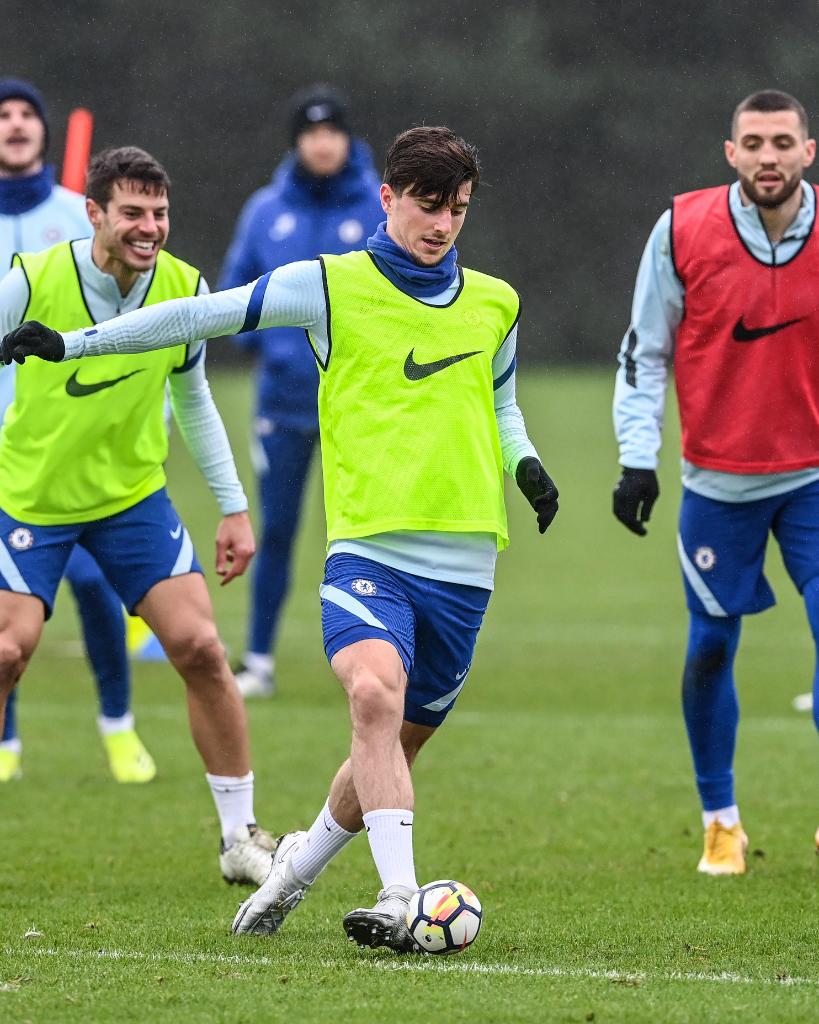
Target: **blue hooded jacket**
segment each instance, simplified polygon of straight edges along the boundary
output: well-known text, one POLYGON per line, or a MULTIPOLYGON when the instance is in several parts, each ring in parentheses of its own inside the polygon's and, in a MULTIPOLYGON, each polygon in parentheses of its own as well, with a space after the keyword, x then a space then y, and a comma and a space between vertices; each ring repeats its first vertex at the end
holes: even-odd
MULTIPOLYGON (((384 217, 379 198, 380 179, 376 173, 370 148, 362 140, 352 139, 348 164, 339 174, 329 178, 316 178, 302 169, 292 151, 275 170, 271 184, 254 193, 243 208, 219 281, 220 290, 243 285, 286 263, 313 258, 322 253, 337 254, 365 248, 367 240, 384 217)), ((318 370, 304 331, 299 328, 274 328, 237 335, 235 341, 259 354, 257 414, 274 420, 280 425, 303 430, 318 430, 317 407, 318 370)))

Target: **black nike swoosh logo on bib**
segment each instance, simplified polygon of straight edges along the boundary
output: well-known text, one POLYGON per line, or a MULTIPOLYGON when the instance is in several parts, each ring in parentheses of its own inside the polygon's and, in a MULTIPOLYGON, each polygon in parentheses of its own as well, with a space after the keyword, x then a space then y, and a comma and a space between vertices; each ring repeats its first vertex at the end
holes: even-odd
POLYGON ((413 381, 423 379, 443 370, 450 366, 480 353, 480 350, 455 355, 427 363, 417 363, 414 358, 414 347, 407 356, 404 365, 404 373, 407 379, 413 381))
POLYGON ((141 372, 144 372, 145 367, 136 370, 115 379, 85 384, 80 383, 77 379, 78 371, 75 371, 70 378, 66 381, 65 388, 66 393, 72 397, 84 397, 93 394, 111 387, 141 372))
POLYGON ((797 318, 773 325, 756 328, 750 328, 745 325, 741 316, 733 328, 732 336, 735 341, 742 342, 748 342, 757 340, 760 338, 771 335, 806 319, 806 317, 797 318))

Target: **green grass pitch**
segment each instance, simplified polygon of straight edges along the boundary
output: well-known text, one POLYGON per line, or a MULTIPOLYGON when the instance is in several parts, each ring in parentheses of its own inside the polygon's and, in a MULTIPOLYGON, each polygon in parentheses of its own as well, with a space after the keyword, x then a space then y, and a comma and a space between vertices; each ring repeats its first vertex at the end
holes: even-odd
MULTIPOLYGON (((345 911, 373 898, 378 885, 365 840, 358 840, 331 866, 276 940, 230 937, 229 925, 242 893, 218 877, 216 816, 186 725, 182 685, 166 665, 135 666, 135 708, 141 732, 159 765, 159 779, 147 787, 118 787, 108 776, 95 727, 91 682, 79 649, 74 607, 64 594, 23 685, 24 780, 0 788, 0 1022, 466 1021, 789 1022, 814 1020, 819 996, 817 867, 812 835, 818 823, 816 741, 810 716, 791 710, 792 697, 809 688, 814 658, 803 611, 774 549, 768 567, 781 604, 745 625, 738 667, 743 714, 738 753, 738 795, 752 851, 747 877, 719 880, 696 875, 702 832, 678 699, 686 620, 673 540, 679 490, 676 423, 670 411, 659 501, 648 539, 631 537, 609 514, 617 463, 609 416, 611 376, 601 372, 556 372, 523 376, 518 393, 532 436, 561 490, 561 512, 548 535, 539 538, 531 511, 511 485, 508 494, 513 545, 500 559, 497 581, 470 681, 446 725, 416 766, 418 879, 456 877, 473 886, 485 905, 485 927, 475 947, 458 957, 402 959, 383 951, 363 952, 347 943, 340 922, 345 911)), ((307 826, 322 803, 331 773, 348 748, 346 707, 322 655, 318 595, 324 546, 318 482, 314 475, 279 654, 280 697, 250 705, 259 820, 272 831, 307 826)), ((171 493, 192 532, 202 560, 211 565, 217 511, 176 436, 170 462, 171 493)), ((214 375, 213 385, 248 486, 251 480, 246 452, 250 391, 248 376, 214 375)), ((213 594, 220 628, 234 655, 242 650, 247 590, 239 581, 213 594)))

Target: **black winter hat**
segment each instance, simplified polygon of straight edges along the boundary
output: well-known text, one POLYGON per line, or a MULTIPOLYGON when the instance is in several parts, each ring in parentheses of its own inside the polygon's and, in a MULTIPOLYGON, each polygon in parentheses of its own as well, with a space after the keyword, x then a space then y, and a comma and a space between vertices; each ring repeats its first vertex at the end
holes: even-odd
POLYGON ((347 103, 341 94, 328 85, 319 83, 307 87, 298 91, 289 101, 289 115, 291 142, 293 146, 302 132, 314 125, 322 123, 328 123, 349 134, 347 103))
POLYGON ((49 142, 49 123, 43 98, 40 92, 31 84, 21 79, 8 77, 0 79, 0 104, 9 99, 21 99, 31 104, 44 126, 45 133, 43 153, 47 150, 49 142))

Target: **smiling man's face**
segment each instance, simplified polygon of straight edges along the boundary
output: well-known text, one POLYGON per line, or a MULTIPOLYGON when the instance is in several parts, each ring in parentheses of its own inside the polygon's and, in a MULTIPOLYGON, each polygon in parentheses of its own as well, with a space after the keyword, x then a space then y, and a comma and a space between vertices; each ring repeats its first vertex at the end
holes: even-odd
POLYGON ((94 246, 95 255, 104 255, 104 265, 99 262, 100 268, 119 277, 115 269, 117 265, 134 273, 140 273, 150 269, 155 265, 158 253, 163 247, 169 234, 169 201, 166 191, 146 190, 141 182, 124 179, 114 184, 110 200, 104 208, 91 199, 87 200, 88 214, 95 231, 94 246))

